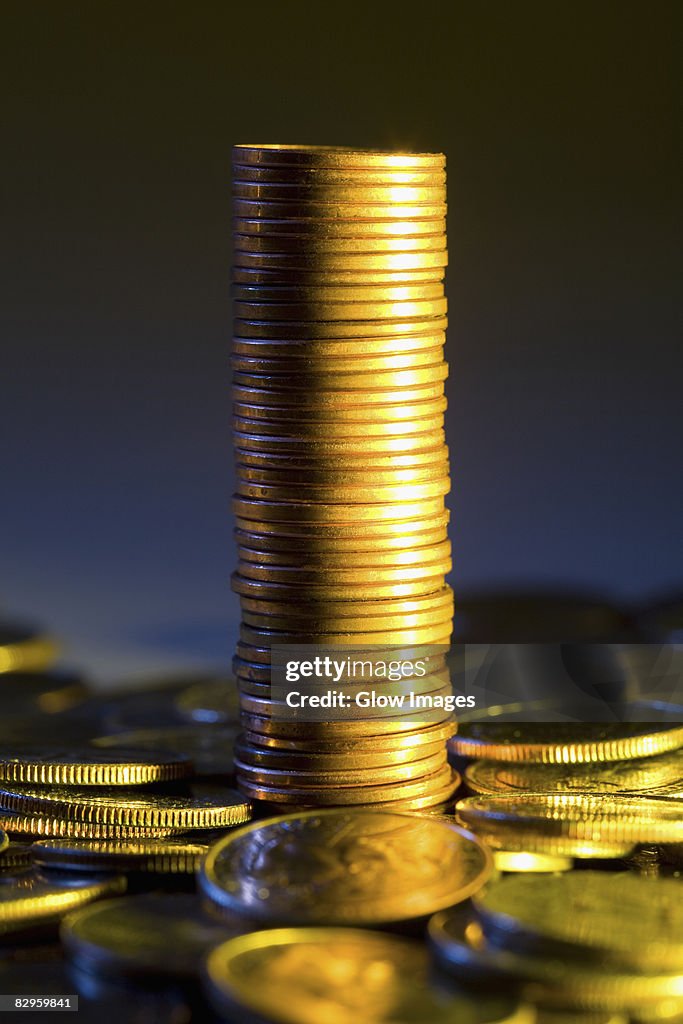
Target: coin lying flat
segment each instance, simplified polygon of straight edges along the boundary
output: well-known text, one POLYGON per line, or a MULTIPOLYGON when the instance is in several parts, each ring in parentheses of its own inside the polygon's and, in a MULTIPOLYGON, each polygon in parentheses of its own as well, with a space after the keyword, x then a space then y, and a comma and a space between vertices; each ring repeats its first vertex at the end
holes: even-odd
POLYGON ((107 751, 118 752, 118 748, 131 748, 147 751, 155 756, 160 753, 175 751, 178 758, 186 758, 193 778, 221 776, 228 777, 233 775, 233 745, 239 729, 236 725, 225 727, 201 725, 187 725, 135 730, 125 733, 99 737, 92 740, 93 745, 107 751))
POLYGON ((56 868, 62 871, 77 871, 84 875, 94 872, 124 871, 148 873, 161 875, 194 874, 208 851, 208 844, 181 837, 161 839, 151 838, 99 840, 41 840, 33 844, 31 851, 35 864, 41 867, 56 868))
POLYGON ((680 900, 680 882, 676 879, 649 879, 627 872, 611 873, 584 871, 538 877, 518 875, 493 881, 481 892, 474 895, 474 905, 486 936, 504 947, 543 956, 598 958, 600 963, 616 969, 656 972, 680 970, 683 965, 683 905, 680 900))
POLYGON ((60 938, 70 960, 81 969, 107 977, 169 976, 183 978, 196 976, 206 953, 236 932, 204 916, 195 895, 179 893, 152 893, 105 901, 76 911, 63 921, 60 931, 60 938))
POLYGON ((0 755, 0 782, 66 786, 118 786, 137 785, 174 780, 192 775, 192 766, 188 759, 180 755, 161 751, 156 757, 148 757, 142 749, 123 749, 108 753, 86 748, 35 747, 23 746, 14 750, 3 749, 0 755))
POLYGON ((452 752, 460 756, 506 761, 519 761, 549 764, 575 764, 627 760, 666 752, 683 747, 683 725, 673 721, 661 723, 644 721, 640 722, 593 723, 575 722, 500 722, 464 723, 457 736, 451 743, 452 752))
POLYGON ((6 879, 0 887, 0 935, 4 936, 56 921, 69 911, 107 895, 113 895, 125 891, 126 883, 125 878, 114 875, 89 879, 77 878, 48 880, 35 873, 27 877, 22 873, 16 885, 7 884, 6 879))
POLYGON ((41 788, 2 783, 0 787, 0 806, 20 814, 53 815, 84 823, 131 828, 152 829, 172 829, 179 831, 237 825, 246 821, 251 817, 251 805, 233 789, 205 784, 190 784, 172 794, 120 789, 88 789, 65 787, 41 788))
POLYGON ((534 793, 617 795, 663 796, 672 799, 683 799, 683 750, 679 749, 660 756, 587 765, 555 765, 475 761, 467 767, 465 776, 468 787, 473 793, 496 795, 534 793))
POLYGON ((241 829, 212 847, 198 877, 202 891, 215 905, 262 922, 301 924, 374 924, 418 918, 465 899, 485 882, 492 869, 491 857, 486 848, 467 832, 440 821, 382 812, 331 810, 290 814, 241 829))
POLYGON ((205 985, 214 1006, 231 1019, 247 1020, 266 1019, 276 1024, 316 1024, 328 1020, 340 1024, 353 1024, 359 1020, 397 1024, 427 1021, 433 1024, 482 1024, 486 1021, 501 1024, 532 1024, 536 1015, 530 1008, 521 1009, 515 997, 457 993, 438 986, 430 974, 427 952, 421 944, 411 939, 352 928, 287 928, 259 932, 230 939, 207 955, 205 985))
POLYGON ((72 819, 49 813, 30 813, 16 812, 0 808, 0 828, 14 835, 94 840, 103 839, 124 839, 157 838, 173 835, 180 830, 171 828, 162 828, 157 826, 143 827, 135 827, 117 824, 106 824, 94 821, 87 821, 72 819))

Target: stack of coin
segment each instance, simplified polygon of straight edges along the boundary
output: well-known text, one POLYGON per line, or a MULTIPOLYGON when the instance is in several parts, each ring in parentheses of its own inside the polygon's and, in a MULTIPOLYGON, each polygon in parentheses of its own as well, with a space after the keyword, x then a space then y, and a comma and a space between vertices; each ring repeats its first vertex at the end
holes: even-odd
POLYGON ((331 721, 310 729, 278 720, 270 691, 271 647, 286 644, 403 646, 417 649, 450 642, 454 598, 444 579, 451 566, 444 498, 450 487, 444 429, 446 363, 443 356, 446 320, 445 158, 440 154, 403 154, 324 147, 238 146, 233 150, 234 260, 233 420, 237 483, 234 505, 239 563, 232 583, 242 602, 242 624, 235 662, 245 733, 238 755, 238 781, 251 797, 289 804, 400 802, 405 809, 440 804, 454 789, 443 746, 451 715, 446 711, 429 722, 368 715, 347 726, 331 721))

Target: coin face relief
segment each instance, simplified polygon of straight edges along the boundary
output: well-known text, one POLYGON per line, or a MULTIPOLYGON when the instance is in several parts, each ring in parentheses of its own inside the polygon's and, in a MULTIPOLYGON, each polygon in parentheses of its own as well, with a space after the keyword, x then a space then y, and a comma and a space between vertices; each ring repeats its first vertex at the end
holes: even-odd
POLYGON ((373 924, 418 918, 467 898, 483 884, 493 870, 490 852, 470 834, 444 822, 385 812, 332 810, 291 814, 242 829, 211 849, 198 878, 204 894, 216 904, 256 920, 277 923, 373 924))

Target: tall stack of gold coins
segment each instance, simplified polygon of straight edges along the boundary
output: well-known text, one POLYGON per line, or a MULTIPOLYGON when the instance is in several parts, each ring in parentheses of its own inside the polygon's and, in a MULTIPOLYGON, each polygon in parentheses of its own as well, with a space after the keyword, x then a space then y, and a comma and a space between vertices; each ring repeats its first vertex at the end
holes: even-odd
MULTIPOLYGON (((444 578, 451 566, 444 498, 450 487, 444 430, 446 301, 443 281, 447 260, 445 159, 442 154, 410 154, 325 147, 243 145, 233 149, 234 259, 233 419, 237 488, 234 504, 239 563, 232 583, 241 600, 242 622, 234 665, 239 687, 243 733, 237 748, 236 770, 240 786, 251 798, 298 806, 377 804, 406 809, 432 808, 448 801, 456 781, 446 759, 445 739, 454 729, 446 704, 427 715, 371 711, 353 721, 287 722, 275 707, 270 675, 272 646, 289 644, 405 646, 418 651, 450 642, 454 597, 444 578)), ((443 693, 447 675, 444 657, 431 659, 428 680, 415 680, 423 692, 443 693)), ((340 685, 355 695, 359 683, 346 678, 340 685)))

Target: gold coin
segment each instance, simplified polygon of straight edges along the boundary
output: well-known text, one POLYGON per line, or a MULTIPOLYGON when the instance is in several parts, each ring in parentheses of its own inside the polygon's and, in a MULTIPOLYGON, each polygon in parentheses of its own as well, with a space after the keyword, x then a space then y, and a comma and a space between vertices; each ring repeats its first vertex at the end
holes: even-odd
MULTIPOLYGON (((350 553, 367 559, 370 563, 375 559, 381 560, 408 549, 412 545, 429 546, 447 541, 447 528, 445 524, 439 527, 416 534, 406 535, 396 534, 383 537, 360 537, 356 540, 352 537, 316 537, 303 534, 296 538, 253 532, 247 529, 238 529, 234 530, 237 543, 244 548, 248 547, 267 552, 287 554, 294 548, 301 550, 303 537, 303 548, 308 554, 325 560, 341 558, 350 553)), ((243 527, 247 521, 242 521, 243 527)))
POLYGON ((488 939, 499 945, 534 955, 553 957, 592 956, 607 969, 654 972, 679 969, 683 955, 683 905, 680 900, 680 884, 677 879, 647 879, 628 872, 611 873, 583 871, 535 878, 521 875, 494 881, 473 897, 476 911, 488 939))
POLYGON ((215 905, 259 922, 300 924, 319 923, 330 925, 341 923, 371 925, 422 917, 466 899, 483 885, 492 872, 492 857, 481 843, 457 827, 432 819, 359 810, 353 811, 339 809, 290 814, 243 828, 213 846, 197 877, 203 894, 215 905), (265 884, 275 868, 281 882, 276 886, 265 884))
MULTIPOLYGON (((267 662, 258 662, 249 660, 250 654, 254 649, 251 645, 239 643, 240 655, 246 655, 246 657, 238 656, 233 657, 233 668, 240 688, 245 681, 271 687, 271 679, 270 650, 265 651, 268 657, 267 662)), ((443 673, 447 667, 444 654, 434 654, 434 645, 430 645, 430 652, 425 654, 423 660, 428 663, 429 671, 433 673, 443 673)), ((252 686, 249 692, 256 692, 252 686)), ((443 650, 447 650, 445 644, 443 650)))
POLYGON ((493 837, 503 828, 509 833, 517 830, 538 833, 549 836, 583 841, 587 844, 619 844, 680 842, 683 837, 683 819, 678 801, 615 796, 527 794, 523 796, 472 797, 460 802, 455 808, 460 820, 477 831, 493 837))
POLYGON ((208 844, 191 841, 183 837, 160 839, 151 838, 107 840, 40 840, 31 847, 34 862, 39 866, 62 871, 77 871, 83 873, 102 872, 114 870, 161 874, 195 874, 209 848, 208 844))
POLYGON ((0 804, 5 808, 20 814, 55 815, 86 823, 133 828, 166 828, 181 831, 192 829, 223 827, 242 823, 251 817, 251 807, 234 790, 205 784, 190 784, 186 790, 173 794, 144 792, 140 790, 105 789, 97 790, 66 787, 39 788, 1 783, 0 788, 0 804))
POLYGON ((565 856, 554 856, 538 853, 532 853, 520 851, 494 850, 493 855, 494 865, 497 871, 508 873, 557 873, 571 870, 573 866, 573 858, 565 856))
POLYGON ((237 402, 267 409, 277 406, 292 407, 301 414, 308 414, 312 408, 331 413, 336 410, 357 409, 368 418, 374 418, 375 413, 398 404, 409 405, 444 399, 443 382, 439 382, 412 387, 387 388, 376 390, 354 390, 352 394, 347 391, 315 389, 315 404, 311 399, 311 389, 276 390, 259 387, 236 385, 232 388, 233 399, 237 402))
POLYGON ((289 585, 316 586, 320 584, 345 586, 350 585, 397 583, 445 575, 452 568, 451 557, 444 557, 438 561, 398 566, 339 567, 325 564, 309 568, 270 565, 241 560, 237 563, 237 573, 247 579, 278 583, 289 585))
MULTIPOLYGON (((338 392, 359 390, 372 392, 387 391, 397 388, 417 388, 445 380, 448 375, 448 365, 441 357, 436 362, 415 368, 369 372, 354 372, 342 373, 336 372, 316 373, 314 377, 317 390, 338 392)), ((298 390, 308 390, 311 382, 300 378, 293 380, 291 373, 279 374, 254 374, 235 370, 233 375, 235 386, 265 389, 275 398, 280 390, 284 390, 290 395, 298 390)))
POLYGON ((232 276, 233 285, 248 287, 300 287, 306 291, 332 287, 351 289, 370 286, 381 286, 391 288, 406 286, 414 287, 423 284, 442 284, 445 274, 445 266, 442 259, 440 266, 411 268, 395 271, 384 269, 380 266, 373 269, 348 270, 331 266, 327 266, 310 269, 299 267, 268 268, 238 265, 233 267, 232 276))
POLYGON ((349 221, 363 226, 370 223, 381 224, 398 222, 402 225, 415 221, 445 219, 447 212, 447 205, 441 194, 435 202, 412 203, 408 202, 394 202, 374 203, 367 199, 352 198, 345 200, 334 191, 330 198, 277 200, 265 199, 245 199, 233 196, 232 206, 234 218, 257 218, 268 223, 281 220, 299 222, 313 220, 319 223, 323 232, 332 224, 349 221))
MULTIPOLYGON (((265 599, 271 597, 275 600, 288 599, 294 601, 305 599, 322 599, 339 596, 340 584, 321 585, 307 585, 303 588, 295 585, 288 586, 284 584, 249 580, 235 573, 231 577, 232 588, 237 594, 249 596, 259 596, 265 599)), ((443 574, 415 581, 396 583, 366 584, 347 584, 344 589, 349 598, 365 599, 369 601, 416 596, 431 592, 436 586, 443 585, 443 574)), ((449 629, 446 639, 452 634, 449 629)))
POLYGON ((51 666, 57 659, 60 649, 56 640, 49 635, 36 631, 29 627, 8 623, 0 622, 0 674, 10 672, 34 672, 43 670, 51 666))
POLYGON ((307 361, 340 361, 354 358, 409 357, 428 350, 442 350, 445 342, 445 331, 392 338, 348 339, 317 340, 313 339, 286 339, 272 342, 268 339, 248 338, 232 338, 233 352, 237 355, 253 357, 300 359, 307 361))
POLYGON ((294 720, 278 720, 242 710, 241 721, 245 731, 262 735, 271 735, 288 739, 310 740, 325 739, 335 736, 342 739, 357 738, 371 738, 402 733, 407 734, 430 725, 448 722, 453 716, 440 708, 422 708, 410 715, 383 717, 376 716, 366 719, 338 719, 328 722, 302 722, 294 720))
POLYGON ((267 501, 235 497, 233 501, 233 510, 237 516, 263 522, 291 521, 297 523, 319 522, 329 524, 343 524, 354 523, 366 525, 387 522, 396 524, 386 532, 394 533, 400 531, 400 526, 403 522, 441 515, 444 511, 443 496, 432 497, 412 500, 389 502, 364 502, 329 505, 310 505, 303 502, 297 505, 275 501, 267 501))
POLYGON ((266 1019, 276 1024, 319 1024, 324 1019, 340 1024, 354 1024, 369 1005, 373 1006, 373 1021, 400 1024, 421 1020, 436 1024, 480 1024, 483 1020, 499 1024, 529 1024, 536 1020, 535 1010, 520 1008, 515 996, 474 994, 462 989, 455 994, 440 987, 431 974, 426 949, 414 939, 348 928, 293 928, 262 931, 232 939, 212 951, 207 961, 207 983, 209 998, 221 1014, 233 1019, 266 1019), (325 978, 324 998, 318 984, 313 979, 325 978))
POLYGON ((436 723, 406 732, 368 737, 354 737, 350 738, 330 736, 315 737, 304 736, 303 740, 295 736, 279 736, 269 733, 244 730, 243 739, 253 747, 257 746, 272 750, 291 752, 319 754, 341 754, 345 751, 350 752, 358 752, 393 753, 408 752, 413 753, 437 743, 443 743, 455 732, 456 726, 455 721, 451 719, 447 721, 436 723))
POLYGON ((396 337, 418 335, 446 330, 448 321, 446 315, 435 315, 430 317, 422 316, 406 319, 391 319, 344 321, 318 321, 304 320, 296 321, 289 319, 279 323, 272 320, 234 318, 234 334, 245 338, 282 339, 356 339, 386 337, 396 337))
POLYGON ((440 153, 413 153, 318 145, 302 145, 262 144, 257 145, 237 144, 232 149, 233 163, 239 165, 264 167, 296 167, 332 169, 341 168, 377 168, 393 170, 444 170, 446 157, 440 153))
POLYGON ((327 615, 356 615, 371 619, 376 615, 390 614, 395 615, 428 612, 434 614, 445 608, 450 610, 453 606, 454 596, 450 587, 444 587, 432 593, 421 597, 391 601, 390 600, 368 607, 367 602, 341 599, 333 600, 318 604, 279 605, 275 603, 259 601, 251 598, 243 598, 242 608, 255 612, 265 613, 272 609, 274 614, 284 614, 287 610, 290 614, 304 617, 314 615, 318 609, 327 615))
POLYGON ((372 454, 355 458, 348 458, 342 463, 338 460, 310 459, 303 455, 249 452, 243 449, 235 449, 236 460, 242 465, 264 468, 321 471, 366 471, 375 470, 411 470, 417 468, 430 466, 448 460, 449 454, 446 445, 437 445, 433 448, 418 452, 389 455, 381 455, 372 454))
POLYGON ((404 453, 429 450, 445 442, 444 430, 434 430, 423 433, 383 437, 334 439, 302 438, 298 439, 273 435, 266 436, 235 431, 234 436, 241 450, 263 452, 299 454, 310 451, 316 455, 343 458, 347 454, 352 457, 368 453, 375 454, 404 453))
POLYGON ((369 478, 376 486, 390 485, 394 486, 420 484, 447 477, 449 471, 448 462, 444 459, 442 462, 413 469, 383 470, 355 470, 312 468, 305 469, 293 468, 280 470, 256 467, 237 463, 236 468, 239 479, 254 483, 271 484, 300 484, 305 490, 305 486, 328 485, 367 486, 369 478))
POLYGON ((236 493, 242 497, 274 502, 297 503, 305 502, 331 504, 340 502, 364 505, 369 501, 378 502, 413 502, 448 494, 450 490, 450 480, 447 475, 443 475, 435 480, 409 484, 400 482, 394 486, 388 485, 373 486, 368 480, 365 485, 323 484, 295 484, 291 486, 257 483, 238 479, 236 493))
POLYGON ((449 765, 445 764, 441 769, 421 779, 392 784, 331 787, 326 785, 301 787, 294 785, 282 787, 260 784, 238 769, 237 774, 239 787, 253 800, 266 800, 272 803, 296 804, 309 802, 319 806, 365 806, 379 804, 390 806, 394 800, 410 800, 423 798, 431 794, 433 790, 441 790, 446 782, 451 783, 453 772, 449 765))
MULTIPOLYGON (((450 676, 446 668, 442 667, 440 671, 431 671, 429 676, 414 676, 397 682, 382 681, 382 695, 405 697, 408 691, 417 695, 445 692, 445 688, 450 687, 450 676)), ((273 686, 270 680, 266 681, 250 678, 251 673, 240 674, 239 666, 235 666, 235 671, 240 694, 245 696, 268 700, 274 696, 273 686)), ((367 690, 367 683, 358 681, 356 677, 346 675, 334 683, 343 690, 344 695, 355 700, 360 693, 367 690)))
POLYGON ((401 625, 393 630, 385 629, 342 632, 319 632, 304 626, 287 631, 280 631, 274 628, 254 627, 243 621, 240 627, 240 638, 250 643, 272 646, 293 644, 298 645, 389 645, 394 646, 439 643, 452 632, 451 616, 447 616, 442 620, 437 620, 426 626, 420 626, 413 628, 405 628, 401 625))
MULTIPOLYGON (((136 729, 121 733, 96 737, 90 741, 97 747, 110 750, 124 747, 152 751, 171 751, 186 758, 191 765, 193 778, 215 778, 220 776, 225 780, 233 773, 232 749, 238 730, 237 724, 219 726, 214 724, 208 725, 205 720, 200 724, 185 724, 136 729)), ((223 711, 230 710, 229 698, 221 687, 217 695, 216 717, 223 711)), ((187 707, 187 691, 179 695, 175 702, 178 709, 187 707)), ((238 717, 236 697, 233 721, 238 717)))
POLYGON ((19 750, 9 750, 5 747, 0 755, 0 781, 44 785, 73 786, 126 786, 171 781, 192 775, 192 765, 186 758, 169 753, 159 752, 147 757, 139 750, 125 749, 107 753, 89 748, 37 747, 22 746, 19 750))
POLYGON ((266 202, 305 203, 331 203, 342 206, 350 205, 378 204, 391 207, 445 203, 446 197, 445 183, 432 185, 376 184, 329 184, 310 182, 299 183, 261 182, 233 179, 232 190, 233 199, 266 202))
MULTIPOLYGON (((311 634, 346 634, 357 631, 363 634, 375 635, 379 632, 400 630, 421 631, 434 624, 434 614, 429 613, 392 616, 342 617, 336 618, 326 617, 321 613, 311 613, 309 619, 254 613, 242 608, 242 621, 249 626, 286 632, 299 630, 311 634)), ((452 612, 442 620, 446 621, 452 616, 452 612)))
POLYGON ((343 772, 349 769, 354 771, 408 765, 442 753, 444 749, 444 741, 421 745, 414 748, 401 748, 391 751, 368 749, 355 742, 343 744, 338 752, 315 752, 277 749, 249 743, 243 739, 236 745, 236 754, 243 761, 249 764, 277 770, 281 772, 303 770, 325 773, 332 772, 343 772))
POLYGON ((312 217, 301 216, 297 219, 285 216, 279 219, 267 219, 260 217, 232 217, 233 231, 238 235, 266 236, 279 239, 286 236, 306 239, 312 237, 328 240, 353 239, 357 245, 367 238, 383 240, 394 236, 406 240, 415 237, 429 237, 446 232, 445 214, 437 214, 430 219, 392 219, 386 220, 332 219, 325 221, 312 217))
POLYGON ((319 256, 336 262, 338 257, 389 257, 397 255, 446 252, 446 235, 441 221, 427 222, 433 226, 431 233, 406 235, 402 234, 355 237, 323 237, 316 234, 291 232, 272 235, 235 232, 233 236, 233 249, 235 258, 239 260, 246 254, 296 254, 308 257, 319 256))
POLYGON ((316 359, 298 354, 293 357, 286 353, 282 353, 277 357, 258 355, 233 355, 231 362, 233 369, 240 372, 261 373, 269 375, 288 374, 297 378, 310 376, 314 381, 318 374, 323 375, 354 373, 367 373, 371 371, 382 371, 412 370, 426 366, 431 366, 443 361, 443 346, 414 352, 333 358, 327 356, 316 359))
POLYGON ((548 722, 496 722, 492 721, 470 722, 464 725, 452 747, 453 752, 459 756, 514 762, 573 765, 627 760, 663 753, 683 747, 683 725, 673 720, 668 722, 614 722, 608 723, 548 722))
POLYGON ((233 298, 258 305, 275 303, 286 304, 294 303, 312 305, 347 303, 375 304, 400 303, 422 300, 442 298, 444 293, 443 283, 439 282, 391 285, 378 285, 362 284, 358 286, 338 285, 305 286, 299 281, 292 285, 279 284, 274 286, 239 284, 233 285, 233 298))
POLYGON ((413 319, 422 322, 427 319, 444 315, 447 310, 447 301, 444 296, 430 299, 385 301, 325 301, 309 300, 266 302, 237 299, 233 301, 233 316, 244 320, 285 321, 340 321, 377 320, 392 321, 413 319))
POLYGON ((328 420, 321 431, 319 423, 303 421, 274 422, 263 419, 256 419, 232 417, 231 423, 234 430, 242 434, 284 437, 291 436, 298 442, 303 437, 310 436, 315 440, 322 434, 327 439, 344 440, 351 437, 387 437, 406 436, 444 429, 444 415, 440 415, 412 421, 402 420, 395 424, 390 421, 338 421, 328 420))
POLYGON ((494 795, 534 793, 607 795, 611 794, 666 797, 670 799, 683 799, 683 750, 679 749, 656 757, 646 757, 636 760, 616 761, 603 764, 567 765, 528 764, 505 763, 490 761, 476 761, 467 767, 466 776, 468 787, 473 793, 494 795))
POLYGON ((233 251, 233 271, 242 268, 254 271, 274 274, 280 271, 294 275, 300 272, 313 276, 360 275, 367 273, 373 277, 388 274, 394 274, 435 272, 442 277, 448 262, 448 254, 445 244, 433 249, 423 248, 396 250, 387 252, 377 251, 363 253, 353 252, 324 252, 318 247, 317 253, 311 254, 303 250, 290 249, 284 252, 272 251, 242 251, 238 249, 233 251))
MULTIPOLYGON (((371 567, 388 566, 392 567, 423 565, 435 563, 442 564, 444 560, 450 559, 451 551, 450 541, 444 540, 439 543, 422 547, 407 547, 398 551, 386 553, 380 552, 368 554, 359 552, 351 553, 345 552, 337 559, 332 555, 327 554, 323 562, 318 558, 318 566, 311 554, 299 551, 282 553, 255 550, 240 544, 239 556, 241 560, 264 565, 283 566, 291 569, 324 567, 336 570, 340 568, 361 569, 371 567)), ((444 598, 444 603, 453 596, 448 591, 444 598)))
POLYGON ((409 538, 417 535, 422 536, 429 532, 446 527, 449 517, 449 511, 442 508, 439 512, 425 515, 412 520, 402 519, 385 522, 371 522, 363 521, 357 516, 350 522, 316 523, 315 521, 302 523, 291 520, 283 523, 256 519, 237 518, 237 529, 265 536, 306 538, 307 546, 309 538, 322 542, 351 539, 355 538, 357 544, 370 538, 374 541, 397 537, 402 538, 402 545, 413 543, 409 538))
MULTIPOLYGON (((320 788, 326 790, 353 789, 363 787, 373 790, 384 785, 394 785, 420 780, 432 775, 441 768, 445 760, 445 751, 441 749, 422 760, 368 769, 346 767, 336 770, 311 769, 299 770, 288 766, 282 769, 253 765, 238 756, 235 762, 238 777, 249 785, 266 790, 273 788, 284 790, 293 789, 320 788)), ((347 802, 342 799, 334 803, 347 802)), ((247 749, 244 756, 250 756, 247 749)), ((349 803, 360 802, 351 799, 349 803)))
POLYGON ((160 838, 173 835, 179 829, 163 828, 152 826, 146 828, 111 825, 90 821, 73 820, 50 813, 46 814, 14 812, 0 808, 0 827, 13 834, 26 835, 37 837, 58 837, 93 840, 100 839, 115 839, 160 838))
POLYGON ((233 161, 234 180, 249 182, 259 182, 286 183, 339 186, 348 185, 357 187, 364 184, 390 186, 442 186, 446 180, 446 173, 444 169, 424 168, 374 168, 370 167, 332 168, 281 165, 272 167, 253 164, 243 164, 238 161, 233 161))
POLYGON ((0 885, 0 935, 7 936, 13 933, 56 922, 65 914, 104 896, 121 894, 126 888, 126 878, 116 875, 91 880, 83 879, 56 880, 44 878, 37 874, 33 874, 22 880, 21 886, 0 885))

